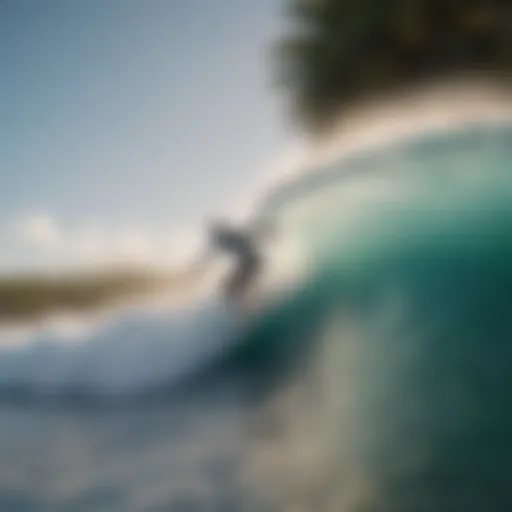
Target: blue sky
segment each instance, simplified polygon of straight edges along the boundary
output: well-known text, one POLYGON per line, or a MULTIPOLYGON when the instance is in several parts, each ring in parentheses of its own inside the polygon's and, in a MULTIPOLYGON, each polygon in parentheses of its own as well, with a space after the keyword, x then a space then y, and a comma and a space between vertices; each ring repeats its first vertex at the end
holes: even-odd
POLYGON ((108 252, 123 251, 118 247, 135 247, 134 251, 172 253, 177 240, 196 230, 206 216, 225 212, 251 185, 260 170, 281 151, 289 138, 279 107, 279 98, 271 87, 271 67, 268 61, 268 45, 281 28, 281 0, 71 0, 3 0, 0 4, 0 63, 2 75, 0 86, 0 198, 1 242, 0 267, 58 264, 108 252))

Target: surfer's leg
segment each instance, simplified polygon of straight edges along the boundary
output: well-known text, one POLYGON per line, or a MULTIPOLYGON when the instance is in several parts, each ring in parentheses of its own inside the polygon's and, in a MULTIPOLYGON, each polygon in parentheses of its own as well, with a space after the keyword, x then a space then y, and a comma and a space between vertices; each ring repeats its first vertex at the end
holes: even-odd
POLYGON ((247 270, 243 267, 239 267, 229 278, 226 285, 226 291, 228 295, 235 298, 240 296, 244 291, 246 287, 247 277, 247 270))
POLYGON ((249 260, 238 266, 234 273, 228 278, 225 288, 226 293, 230 296, 237 298, 244 294, 248 287, 258 274, 259 266, 256 260, 249 260))

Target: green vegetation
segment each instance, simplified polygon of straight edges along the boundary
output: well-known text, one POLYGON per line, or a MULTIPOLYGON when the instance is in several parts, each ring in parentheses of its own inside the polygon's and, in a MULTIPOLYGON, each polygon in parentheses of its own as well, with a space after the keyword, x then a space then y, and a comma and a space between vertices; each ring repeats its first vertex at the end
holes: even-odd
POLYGON ((501 81, 508 79, 512 66, 512 2, 500 0, 287 0, 287 12, 293 28, 277 45, 277 58, 279 82, 290 93, 295 117, 303 126, 314 133, 325 131, 347 104, 374 93, 411 85, 424 80, 470 72, 481 72, 495 76, 501 81))
POLYGON ((56 311, 83 312, 98 309, 129 298, 159 291, 170 290, 178 292, 192 283, 198 271, 194 269, 177 275, 173 275, 143 270, 130 270, 102 271, 95 274, 78 273, 53 277, 36 275, 28 276, 8 276, 0 277, 0 322, 24 321, 33 320, 56 311))

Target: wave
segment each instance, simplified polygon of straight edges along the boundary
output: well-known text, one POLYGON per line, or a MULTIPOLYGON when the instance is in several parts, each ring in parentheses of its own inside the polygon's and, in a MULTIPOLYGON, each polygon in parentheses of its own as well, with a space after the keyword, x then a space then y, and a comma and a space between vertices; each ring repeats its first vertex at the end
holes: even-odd
MULTIPOLYGON (((347 303, 362 299, 362 279, 398 286, 397 280, 409 265, 418 265, 427 258, 432 247, 456 247, 461 256, 473 253, 477 261, 488 248, 490 239, 502 243, 510 231, 512 178, 508 170, 512 133, 510 127, 477 128, 447 137, 442 134, 387 148, 377 153, 363 153, 355 160, 344 160, 330 169, 326 182, 301 184, 272 212, 281 225, 282 237, 300 242, 288 246, 303 267, 295 276, 296 286, 276 302, 268 302, 268 288, 261 294, 261 309, 251 317, 240 313, 213 294, 189 307, 172 310, 134 313, 88 331, 57 334, 43 330, 32 334, 24 342, 0 348, 0 398, 15 401, 40 401, 59 397, 75 403, 98 400, 127 400, 132 402, 138 398, 166 397, 184 386, 208 388, 213 379, 234 378, 251 382, 251 388, 263 393, 293 373, 315 350, 321 332, 342 299, 347 303)), ((288 265, 273 261, 268 264, 283 271, 288 265)), ((455 263, 450 271, 458 270, 455 263)))
MULTIPOLYGON (((510 128, 502 128, 427 139, 419 152, 406 145, 399 151, 381 152, 364 173, 355 173, 336 189, 332 183, 309 193, 282 203, 278 218, 286 217, 286 227, 304 239, 310 263, 308 281, 279 321, 274 340, 291 340, 307 326, 306 363, 298 368, 297 381, 312 398, 307 404, 324 477, 295 486, 322 497, 326 509, 397 511, 413 510, 426 503, 431 510, 475 509, 492 502, 505 509, 511 498, 505 476, 512 456, 509 440, 512 418, 509 413, 512 384, 510 373, 512 325, 510 321, 510 290, 512 286, 512 192, 510 128)), ((287 455, 295 464, 300 482, 300 468, 310 468, 310 459, 298 460, 296 451, 287 455)), ((309 445, 306 435, 291 444, 296 448, 309 445)), ((287 480, 296 478, 291 467, 287 480)))
POLYGON ((16 340, 16 333, 4 331, 3 336, 11 342, 0 348, 0 402, 16 405, 101 406, 147 404, 189 395, 196 390, 202 393, 222 382, 240 386, 249 383, 250 395, 261 394, 265 386, 263 382, 271 380, 273 374, 283 378, 283 372, 276 369, 279 364, 283 370, 288 364, 288 357, 283 357, 284 343, 275 343, 275 333, 284 326, 283 318, 291 300, 286 294, 277 294, 271 298, 267 296, 257 312, 243 311, 221 297, 212 295, 185 308, 131 309, 128 314, 110 317, 106 322, 84 326, 53 326, 25 333, 16 340))
POLYGON ((177 381, 198 368, 217 353, 236 335, 240 328, 239 323, 229 309, 219 301, 209 300, 188 308, 163 311, 145 311, 118 318, 104 325, 93 327, 81 334, 71 336, 43 330, 34 333, 20 345, 3 348, 0 359, 0 387, 4 395, 34 396, 93 395, 109 397, 133 395, 172 382, 177 381))

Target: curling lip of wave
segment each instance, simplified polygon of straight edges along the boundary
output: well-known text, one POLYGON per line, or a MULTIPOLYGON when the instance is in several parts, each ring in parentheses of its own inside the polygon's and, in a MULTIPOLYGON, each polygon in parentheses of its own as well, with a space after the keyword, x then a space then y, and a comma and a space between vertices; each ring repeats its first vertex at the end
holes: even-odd
POLYGON ((349 180, 366 172, 374 173, 380 159, 385 159, 390 156, 389 150, 398 158, 407 158, 414 154, 421 155, 431 150, 434 145, 437 151, 442 151, 443 147, 450 148, 455 137, 460 148, 471 148, 475 141, 482 137, 505 136, 512 140, 512 118, 501 122, 487 123, 476 123, 470 126, 464 126, 460 129, 441 134, 435 132, 413 135, 391 146, 379 148, 374 151, 355 151, 346 156, 339 162, 318 166, 314 172, 308 173, 289 183, 285 183, 268 194, 260 208, 260 212, 263 217, 274 214, 280 207, 288 203, 298 200, 331 184, 340 184, 342 180, 349 180))
POLYGON ((323 175, 334 164, 347 169, 346 161, 367 153, 401 145, 426 136, 440 134, 448 135, 462 129, 481 128, 504 125, 512 123, 512 99, 509 92, 490 84, 485 80, 477 80, 470 82, 454 81, 435 86, 428 85, 422 88, 411 90, 408 95, 402 94, 396 98, 377 99, 375 103, 356 105, 345 113, 339 125, 332 130, 331 134, 318 141, 300 145, 293 158, 289 158, 287 163, 270 168, 264 177, 253 200, 252 216, 258 219, 266 214, 267 205, 276 197, 285 194, 287 190, 314 179, 316 174, 323 175))

